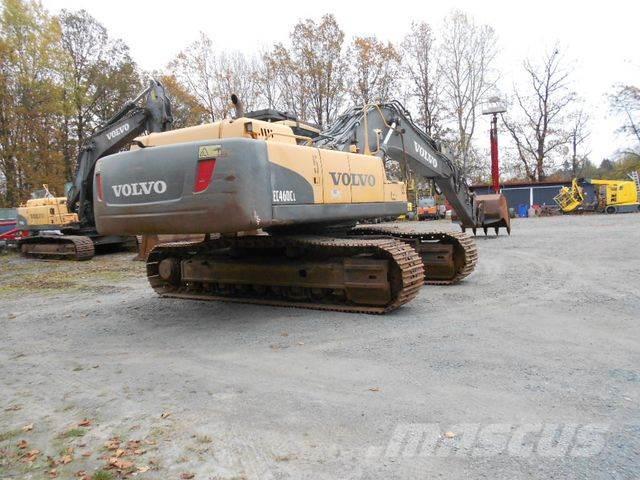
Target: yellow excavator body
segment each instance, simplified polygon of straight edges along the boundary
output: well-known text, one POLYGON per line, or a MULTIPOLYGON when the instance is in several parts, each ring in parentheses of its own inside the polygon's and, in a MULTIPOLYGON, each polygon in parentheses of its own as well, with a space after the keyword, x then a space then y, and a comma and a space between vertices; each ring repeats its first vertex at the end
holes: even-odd
POLYGON ((17 209, 18 218, 19 218, 18 226, 22 229, 34 228, 49 229, 60 229, 78 222, 78 217, 76 213, 72 213, 67 210, 67 197, 55 197, 51 196, 49 197, 32 199, 28 200, 17 209))

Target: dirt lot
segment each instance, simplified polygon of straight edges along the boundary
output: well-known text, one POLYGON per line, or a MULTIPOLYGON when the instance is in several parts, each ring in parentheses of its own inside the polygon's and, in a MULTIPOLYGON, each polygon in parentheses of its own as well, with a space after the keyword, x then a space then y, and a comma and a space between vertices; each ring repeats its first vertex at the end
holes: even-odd
POLYGON ((553 478, 637 479, 640 472, 640 214, 522 220, 515 222, 512 236, 478 238, 480 265, 462 285, 424 288, 416 301, 385 317, 159 298, 147 287, 142 264, 130 261, 132 254, 117 254, 84 263, 26 261, 10 254, 0 258, 0 478, 114 478, 194 479, 553 478))

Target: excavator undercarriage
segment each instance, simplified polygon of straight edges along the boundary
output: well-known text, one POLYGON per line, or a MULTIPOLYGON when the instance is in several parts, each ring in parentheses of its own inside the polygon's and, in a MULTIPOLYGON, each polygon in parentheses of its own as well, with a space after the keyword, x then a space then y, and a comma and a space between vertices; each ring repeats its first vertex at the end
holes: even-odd
POLYGON ((20 252, 22 256, 30 258, 55 259, 68 259, 80 261, 88 260, 93 257, 95 252, 94 243, 90 237, 78 235, 38 235, 36 236, 23 238, 20 242, 20 252))
POLYGON ((424 270, 424 283, 434 285, 450 285, 458 283, 470 274, 476 267, 478 256, 477 249, 473 237, 463 232, 444 231, 420 232, 412 231, 403 226, 376 226, 367 225, 354 229, 352 234, 372 236, 379 235, 399 240, 411 246, 418 254, 423 262, 424 270))
POLYGON ((159 245, 153 249, 147 261, 147 275, 152 288, 162 296, 203 300, 213 300, 377 314, 389 312, 412 300, 423 284, 424 272, 421 258, 416 251, 404 242, 388 238, 338 238, 318 236, 282 236, 258 235, 215 239, 201 242, 182 242, 159 245))

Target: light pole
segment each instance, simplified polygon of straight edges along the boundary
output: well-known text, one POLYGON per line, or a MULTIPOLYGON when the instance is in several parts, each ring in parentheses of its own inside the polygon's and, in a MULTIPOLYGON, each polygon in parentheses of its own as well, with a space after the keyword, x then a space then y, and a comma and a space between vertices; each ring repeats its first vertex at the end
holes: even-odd
POLYGON ((495 193, 499 193, 500 188, 499 171, 498 144, 497 119, 498 114, 506 112, 506 106, 498 96, 494 96, 489 98, 483 109, 483 115, 492 115, 490 134, 491 158, 491 165, 492 187, 495 193))

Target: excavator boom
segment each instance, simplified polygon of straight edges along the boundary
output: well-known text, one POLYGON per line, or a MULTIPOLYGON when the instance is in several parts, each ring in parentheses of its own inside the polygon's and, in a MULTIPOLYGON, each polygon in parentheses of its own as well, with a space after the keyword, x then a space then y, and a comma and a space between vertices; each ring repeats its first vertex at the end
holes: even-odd
POLYGON ((401 166, 408 166, 411 171, 418 175, 433 180, 437 188, 452 206, 463 229, 492 228, 498 229, 504 226, 510 234, 510 220, 505 196, 497 194, 477 196, 470 191, 464 177, 448 154, 442 150, 441 146, 414 123, 409 113, 398 101, 381 104, 353 107, 346 112, 326 131, 322 132, 315 142, 317 146, 345 151, 356 151, 379 156, 384 159, 396 160, 401 166))

